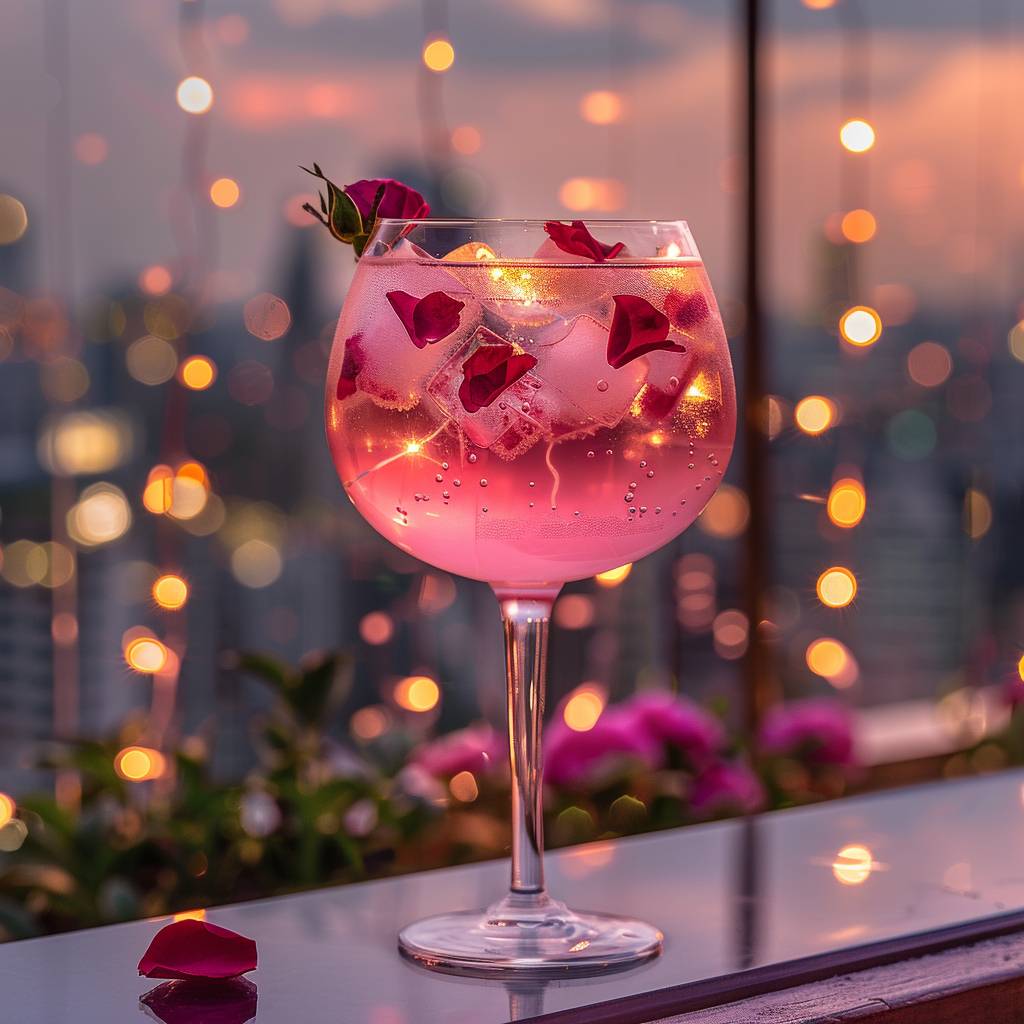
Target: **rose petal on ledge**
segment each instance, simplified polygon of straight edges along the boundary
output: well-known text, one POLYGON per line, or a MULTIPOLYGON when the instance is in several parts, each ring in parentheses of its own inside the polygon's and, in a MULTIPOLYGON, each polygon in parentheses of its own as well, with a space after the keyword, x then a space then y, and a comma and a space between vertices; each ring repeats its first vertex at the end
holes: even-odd
POLYGON ((340 401, 350 397, 357 389, 357 378, 363 366, 365 356, 362 347, 362 334, 355 334, 346 340, 345 345, 343 362, 336 389, 336 397, 340 401))
POLYGON ((138 965, 139 974, 151 978, 180 979, 224 979, 235 978, 257 967, 257 949, 254 941, 230 930, 208 922, 187 919, 169 924, 159 931, 153 939, 138 965))
POLYGON ((401 291, 386 292, 386 297, 400 319, 414 344, 419 348, 441 341, 457 329, 459 325, 459 314, 465 304, 440 291, 433 292, 420 299, 401 291))
POLYGON ((151 1016, 165 1024, 246 1024, 257 1015, 258 993, 255 984, 241 978, 213 982, 206 980, 178 980, 165 982, 142 995, 139 1002, 151 1016))
POLYGON ((596 262, 603 262, 608 259, 613 259, 625 248, 624 243, 620 242, 610 245, 601 242, 592 235, 582 220, 573 220, 569 226, 555 220, 545 223, 544 229, 556 246, 564 252, 590 259, 596 262))
POLYGON ((515 347, 506 341, 499 344, 482 345, 463 364, 464 379, 459 388, 459 398, 467 412, 474 413, 492 404, 494 400, 508 388, 536 366, 538 360, 530 354, 517 352, 515 347))
POLYGON ((710 309, 706 297, 703 292, 696 292, 686 295, 672 290, 665 298, 665 312, 674 326, 682 330, 687 330, 697 325, 709 315, 710 309))
POLYGON ((613 368, 620 369, 631 361, 652 351, 663 350, 682 353, 686 351, 684 346, 668 339, 670 324, 668 317, 645 299, 631 295, 614 295, 615 310, 609 333, 607 361, 613 368))

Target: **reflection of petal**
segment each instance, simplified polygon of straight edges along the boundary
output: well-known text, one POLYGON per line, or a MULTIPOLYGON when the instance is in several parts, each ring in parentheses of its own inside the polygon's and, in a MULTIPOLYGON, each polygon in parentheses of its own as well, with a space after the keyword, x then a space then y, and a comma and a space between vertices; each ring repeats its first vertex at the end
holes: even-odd
POLYGON ((140 1005, 149 1016, 166 1024, 245 1024, 257 1015, 257 987, 249 981, 239 978, 220 981, 181 980, 166 982, 152 989, 140 997, 140 1005))

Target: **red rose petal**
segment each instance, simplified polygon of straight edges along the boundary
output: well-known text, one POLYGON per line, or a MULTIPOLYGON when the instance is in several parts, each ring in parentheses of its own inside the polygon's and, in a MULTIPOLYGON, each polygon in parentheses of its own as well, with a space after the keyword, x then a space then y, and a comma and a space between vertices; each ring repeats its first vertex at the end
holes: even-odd
POLYGON ((245 979, 237 978, 218 981, 184 980, 168 981, 152 989, 140 997, 140 1003, 157 1019, 167 1024, 246 1024, 257 1015, 258 993, 255 985, 245 979))
POLYGON ((666 296, 665 303, 665 311, 673 325, 682 330, 687 330, 695 326, 709 315, 710 308, 703 292, 696 292, 686 295, 673 291, 666 296))
POLYGON ((204 921, 187 919, 169 924, 157 933, 138 965, 139 974, 151 978, 182 979, 220 979, 235 978, 257 967, 257 949, 254 941, 230 930, 204 921))
POLYGON ((367 231, 372 226, 364 223, 371 211, 373 202, 380 187, 384 186, 385 191, 377 211, 377 218, 398 218, 415 219, 428 217, 430 208, 419 192, 394 179, 364 179, 346 186, 343 190, 358 208, 367 231))
POLYGON ((356 334, 346 340, 345 345, 343 362, 336 389, 336 397, 340 401, 351 396, 357 389, 357 378, 362 368, 365 358, 362 346, 362 334, 356 334))
POLYGON ((642 297, 629 295, 614 295, 615 311, 609 334, 607 357, 608 363, 614 368, 619 369, 635 359, 652 351, 659 350, 686 352, 685 347, 668 339, 670 324, 668 317, 642 297))
POLYGON ((614 258, 625 248, 624 243, 618 242, 613 245, 606 245, 595 238, 586 227, 583 221, 575 220, 568 226, 560 222, 554 221, 545 223, 544 230, 559 249, 570 254, 587 258, 599 263, 614 258))
POLYGON ((497 344, 482 345, 463 364, 464 379, 459 388, 459 398, 467 412, 474 413, 492 404, 496 398, 538 364, 537 359, 528 353, 517 353, 513 345, 503 341, 497 344))
POLYGON ((421 299, 401 291, 386 292, 387 299, 401 320, 414 344, 420 349, 444 339, 459 327, 459 314, 465 304, 440 291, 430 293, 421 299))

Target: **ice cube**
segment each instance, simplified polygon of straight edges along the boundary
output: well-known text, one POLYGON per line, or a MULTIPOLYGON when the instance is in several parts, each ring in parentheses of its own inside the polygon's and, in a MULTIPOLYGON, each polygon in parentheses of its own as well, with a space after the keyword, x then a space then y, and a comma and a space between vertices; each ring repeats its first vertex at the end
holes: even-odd
POLYGON ((648 370, 648 357, 637 358, 620 369, 613 369, 607 361, 608 326, 587 313, 575 317, 567 328, 562 323, 559 328, 538 335, 535 346, 529 350, 539 359, 535 372, 546 384, 559 392, 572 397, 572 406, 582 411, 584 422, 579 424, 579 429, 586 427, 590 421, 609 428, 615 427, 626 414, 646 381, 648 370))

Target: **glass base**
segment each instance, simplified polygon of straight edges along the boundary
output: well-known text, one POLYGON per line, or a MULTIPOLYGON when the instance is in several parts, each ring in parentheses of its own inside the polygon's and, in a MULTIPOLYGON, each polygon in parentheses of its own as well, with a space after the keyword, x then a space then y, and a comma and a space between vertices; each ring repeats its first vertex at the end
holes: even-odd
POLYGON ((467 911, 444 914, 413 923, 400 932, 397 942, 402 953, 424 966, 442 970, 476 973, 549 973, 557 975, 635 963, 659 955, 664 935, 657 929, 640 921, 604 914, 571 912, 565 905, 543 894, 511 893, 485 911, 467 911))

